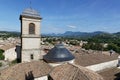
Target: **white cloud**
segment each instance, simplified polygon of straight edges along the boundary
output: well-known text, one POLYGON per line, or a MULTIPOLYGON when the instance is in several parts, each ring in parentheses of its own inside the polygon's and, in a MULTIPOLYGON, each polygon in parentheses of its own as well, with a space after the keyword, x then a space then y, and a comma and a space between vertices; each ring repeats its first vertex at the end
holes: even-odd
POLYGON ((70 28, 74 28, 75 30, 76 26, 71 25, 66 25, 70 28))

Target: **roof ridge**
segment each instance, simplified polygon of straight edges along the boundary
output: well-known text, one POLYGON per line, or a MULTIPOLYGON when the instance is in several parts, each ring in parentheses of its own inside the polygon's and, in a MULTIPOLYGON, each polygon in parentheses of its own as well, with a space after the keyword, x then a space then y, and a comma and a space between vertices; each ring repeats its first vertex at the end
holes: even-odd
MULTIPOLYGON (((86 75, 85 74, 80 67, 80 66, 73 63, 69 63, 68 61, 68 65, 69 64, 77 68, 78 68, 77 71, 81 70, 79 71, 84 74, 85 77, 89 80, 88 76, 86 75)), ((82 67, 82 66, 81 65, 81 67, 82 67)), ((74 80, 74 79, 73 78, 73 80, 74 80)))

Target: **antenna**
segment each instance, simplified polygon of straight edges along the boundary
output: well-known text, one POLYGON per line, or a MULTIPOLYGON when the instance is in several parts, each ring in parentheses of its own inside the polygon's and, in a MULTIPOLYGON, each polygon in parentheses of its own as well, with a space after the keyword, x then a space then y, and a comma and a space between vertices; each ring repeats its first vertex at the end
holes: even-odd
POLYGON ((31 4, 32 6, 31 0, 30 1, 30 7, 32 10, 31 4))

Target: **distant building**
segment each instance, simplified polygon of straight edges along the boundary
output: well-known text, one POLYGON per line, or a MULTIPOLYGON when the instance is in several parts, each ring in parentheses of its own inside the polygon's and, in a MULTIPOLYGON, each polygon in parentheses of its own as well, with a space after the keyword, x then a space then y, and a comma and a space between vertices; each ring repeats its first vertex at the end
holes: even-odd
POLYGON ((38 60, 41 59, 40 48, 40 40, 41 42, 40 33, 40 23, 41 19, 42 19, 37 11, 31 8, 27 8, 29 9, 25 9, 20 16, 21 26, 21 41, 22 39, 21 44, 22 51, 21 54, 22 62, 29 62, 34 60, 38 60))
POLYGON ((1 75, 0 76, 0 80, 9 80, 7 79, 12 80, 104 80, 100 75, 88 69, 81 66, 79 66, 73 63, 75 62, 73 61, 72 62, 71 64, 71 60, 72 60, 76 59, 75 58, 62 44, 59 44, 57 45, 53 48, 44 56, 44 60, 28 62, 29 63, 23 63, 17 64, 1 71, 0 70, 1 75), (53 65, 54 63, 54 67, 53 65), (14 75, 16 76, 13 76, 14 75))
POLYGON ((0 49, 4 50, 3 56, 4 54, 5 58, 4 60, 11 61, 16 59, 17 58, 17 54, 15 50, 16 48, 16 44, 6 44, 8 45, 4 45, 0 47, 0 49))

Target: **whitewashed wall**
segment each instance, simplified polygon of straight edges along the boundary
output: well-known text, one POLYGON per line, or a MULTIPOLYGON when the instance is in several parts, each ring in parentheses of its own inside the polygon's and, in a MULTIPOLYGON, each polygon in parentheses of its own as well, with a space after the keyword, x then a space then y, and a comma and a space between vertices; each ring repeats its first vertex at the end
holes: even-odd
POLYGON ((85 67, 87 68, 94 71, 98 71, 108 68, 116 67, 118 63, 118 60, 115 60, 111 61, 98 64, 92 65, 85 67))
POLYGON ((35 78, 34 80, 48 80, 48 77, 46 76, 42 76, 44 77, 35 78))
POLYGON ((14 48, 11 48, 7 50, 3 53, 5 57, 5 60, 7 60, 11 61, 16 59, 17 57, 17 53, 15 51, 16 47, 12 47, 14 48))

